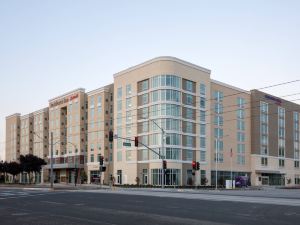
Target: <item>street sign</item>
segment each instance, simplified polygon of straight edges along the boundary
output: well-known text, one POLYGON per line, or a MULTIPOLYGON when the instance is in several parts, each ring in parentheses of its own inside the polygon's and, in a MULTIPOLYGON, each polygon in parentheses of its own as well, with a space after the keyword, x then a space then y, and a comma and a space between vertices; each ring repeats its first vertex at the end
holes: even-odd
POLYGON ((123 142, 123 146, 130 147, 131 147, 131 143, 125 142, 123 142))

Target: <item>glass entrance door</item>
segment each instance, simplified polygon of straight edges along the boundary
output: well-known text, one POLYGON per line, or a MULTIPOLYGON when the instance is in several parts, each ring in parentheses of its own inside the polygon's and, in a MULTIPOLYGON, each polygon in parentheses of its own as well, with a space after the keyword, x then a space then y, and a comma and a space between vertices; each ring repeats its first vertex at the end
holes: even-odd
POLYGON ((263 176, 262 179, 262 185, 269 185, 269 177, 267 176, 263 176))

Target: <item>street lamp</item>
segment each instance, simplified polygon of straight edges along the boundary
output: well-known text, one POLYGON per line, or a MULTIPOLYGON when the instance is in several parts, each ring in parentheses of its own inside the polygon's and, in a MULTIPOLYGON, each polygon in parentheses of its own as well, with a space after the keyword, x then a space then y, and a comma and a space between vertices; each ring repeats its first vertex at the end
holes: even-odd
POLYGON ((165 154, 164 156, 165 150, 165 130, 155 122, 156 121, 150 118, 141 117, 143 118, 141 119, 147 119, 153 122, 161 131, 161 152, 163 153, 159 155, 161 155, 162 163, 162 179, 161 177, 162 183, 162 187, 164 190, 165 177, 164 164, 165 154))
MULTIPOLYGON (((52 190, 53 188, 53 182, 54 184, 53 175, 53 146, 58 143, 61 143, 61 141, 59 140, 54 143, 53 142, 53 132, 51 132, 50 135, 50 148, 51 146, 50 153, 50 186, 52 190)), ((42 140, 44 141, 47 140, 41 137, 35 132, 32 133, 42 140)), ((66 142, 74 146, 75 150, 76 153, 77 149, 76 145, 70 142, 66 142)), ((75 158, 75 175, 76 173, 76 156, 75 158)), ((76 185, 76 179, 75 180, 75 187, 76 185)), ((76 177, 76 175, 74 176, 76 177)))
MULTIPOLYGON (((219 143, 220 133, 219 135, 220 130, 218 129, 217 137, 215 139, 215 146, 216 144, 215 149, 216 149, 215 151, 216 153, 215 152, 216 157, 215 155, 216 158, 215 167, 215 190, 219 189, 217 188, 218 182, 218 169, 219 153, 219 143)), ((224 135, 226 136, 222 136, 222 138, 230 136, 228 135, 224 135)), ((232 170, 231 172, 231 177, 232 175, 232 170)))
POLYGON ((72 145, 74 148, 76 156, 75 154, 74 159, 74 167, 75 169, 74 182, 75 187, 77 183, 77 175, 78 177, 77 169, 77 165, 78 157, 76 153, 78 152, 77 146, 73 143, 68 141, 67 142, 67 143, 72 145))

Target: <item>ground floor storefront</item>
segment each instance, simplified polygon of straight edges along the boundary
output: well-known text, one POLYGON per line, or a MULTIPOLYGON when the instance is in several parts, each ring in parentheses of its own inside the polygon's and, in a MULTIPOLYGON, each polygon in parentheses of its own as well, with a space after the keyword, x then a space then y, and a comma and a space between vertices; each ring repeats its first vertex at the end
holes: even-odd
MULTIPOLYGON (((206 170, 195 171, 191 169, 183 169, 185 170, 174 168, 169 168, 164 170, 164 176, 161 168, 154 169, 142 169, 138 175, 133 183, 128 183, 128 179, 126 174, 121 170, 117 170, 114 176, 115 184, 123 185, 126 184, 135 184, 148 185, 161 186, 163 182, 164 186, 185 186, 204 185, 208 185, 207 172, 206 170)), ((97 172, 93 173, 97 176, 97 172)))
MULTIPOLYGON (((75 183, 76 180, 76 183, 81 183, 81 182, 83 178, 82 173, 83 175, 84 169, 82 168, 71 168, 66 169, 54 169, 53 172, 53 179, 54 183, 75 183)), ((48 179, 50 182, 50 176, 51 172, 49 169, 49 179, 48 179)))
MULTIPOLYGON (((218 171, 217 174, 217 181, 219 186, 225 186, 226 184, 226 180, 234 180, 238 177, 248 177, 249 183, 248 185, 250 186, 251 184, 251 172, 233 171, 218 171)), ((214 186, 215 186, 216 182, 216 173, 215 171, 211 171, 211 185, 214 186)))

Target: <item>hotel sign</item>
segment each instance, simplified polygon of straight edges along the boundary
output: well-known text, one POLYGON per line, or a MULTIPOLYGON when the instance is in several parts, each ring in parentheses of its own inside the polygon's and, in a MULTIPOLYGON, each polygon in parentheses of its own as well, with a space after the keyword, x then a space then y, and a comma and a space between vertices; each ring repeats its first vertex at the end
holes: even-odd
POLYGON ((264 97, 269 100, 271 100, 275 102, 275 104, 279 105, 283 104, 282 103, 281 99, 279 99, 275 97, 269 95, 265 95, 264 97))
POLYGON ((62 104, 68 103, 68 102, 73 100, 74 99, 78 98, 79 94, 77 93, 78 94, 74 94, 65 98, 58 100, 54 101, 56 102, 50 103, 50 106, 51 108, 62 104))

